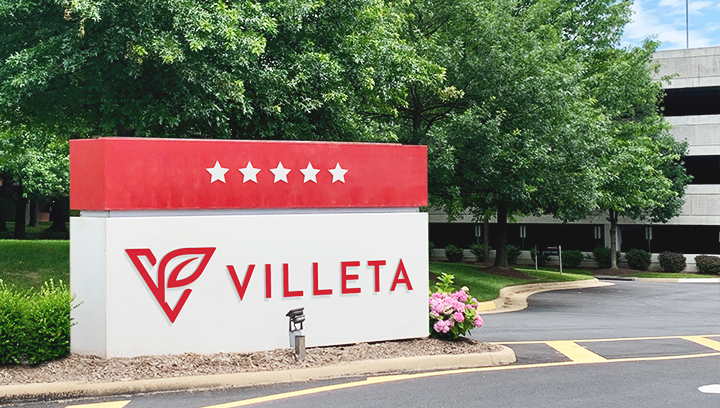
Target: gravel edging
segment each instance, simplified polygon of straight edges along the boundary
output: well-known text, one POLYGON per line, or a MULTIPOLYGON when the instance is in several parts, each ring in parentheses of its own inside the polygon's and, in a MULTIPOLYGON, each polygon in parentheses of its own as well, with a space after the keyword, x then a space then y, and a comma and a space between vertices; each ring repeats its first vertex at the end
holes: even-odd
POLYGON ((5 385, 0 386, 0 402, 57 398, 69 398, 147 392, 231 388, 373 374, 439 370, 457 368, 482 367, 511 364, 516 360, 514 352, 506 347, 484 343, 469 339, 457 342, 450 342, 431 339, 417 339, 369 344, 365 343, 348 346, 312 348, 308 349, 308 360, 302 364, 297 362, 289 349, 273 350, 268 352, 246 354, 230 353, 208 356, 193 355, 140 357, 133 359, 103 359, 75 356, 40 367, 0 367, 0 371, 6 378, 5 385), (107 380, 86 375, 83 381, 80 375, 68 376, 57 375, 53 378, 76 378, 72 380, 48 381, 49 373, 58 372, 58 364, 68 370, 78 367, 77 361, 91 358, 97 370, 110 370, 110 366, 115 367, 114 380, 107 380), (173 367, 175 359, 196 361, 197 369, 188 371, 187 367, 179 369, 186 373, 201 373, 178 375, 178 370, 160 370, 164 375, 149 378, 148 373, 137 372, 134 379, 119 378, 117 368, 122 367, 131 371, 140 366, 173 367), (261 355, 267 359, 265 366, 227 372, 218 369, 218 364, 201 364, 197 361, 211 362, 220 357, 257 358, 261 355), (35 377, 35 381, 23 382, 17 377, 9 384, 7 380, 9 368, 30 373, 45 373, 35 377), (212 374, 206 373, 212 365, 217 369, 212 374))

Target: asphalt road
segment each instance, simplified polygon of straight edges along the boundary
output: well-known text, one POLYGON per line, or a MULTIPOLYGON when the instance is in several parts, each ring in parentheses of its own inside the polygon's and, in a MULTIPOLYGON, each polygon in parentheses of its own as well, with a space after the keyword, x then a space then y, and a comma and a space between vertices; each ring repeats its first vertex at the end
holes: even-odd
POLYGON ((15 405, 50 408, 106 402, 111 404, 84 405, 89 408, 200 407, 229 408, 250 402, 259 407, 429 407, 453 405, 507 407, 720 407, 720 394, 705 394, 697 390, 700 386, 720 383, 720 284, 681 284, 634 282, 618 282, 615 286, 599 288, 538 293, 529 299, 529 308, 521 312, 485 315, 486 326, 475 331, 472 338, 506 344, 515 350, 519 361, 511 367, 429 373, 373 379, 358 378, 251 388, 227 391, 138 395, 97 400, 81 400, 15 405))

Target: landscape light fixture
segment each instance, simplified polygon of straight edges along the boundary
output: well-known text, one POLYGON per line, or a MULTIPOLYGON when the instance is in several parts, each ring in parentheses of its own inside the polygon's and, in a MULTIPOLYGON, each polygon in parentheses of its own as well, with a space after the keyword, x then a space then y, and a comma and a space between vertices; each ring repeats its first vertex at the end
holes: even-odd
POLYGON ((304 307, 298 307, 290 310, 286 315, 289 319, 289 333, 290 347, 295 349, 295 354, 300 362, 304 362, 306 354, 305 349, 305 336, 302 334, 303 324, 306 318, 304 314, 304 307))

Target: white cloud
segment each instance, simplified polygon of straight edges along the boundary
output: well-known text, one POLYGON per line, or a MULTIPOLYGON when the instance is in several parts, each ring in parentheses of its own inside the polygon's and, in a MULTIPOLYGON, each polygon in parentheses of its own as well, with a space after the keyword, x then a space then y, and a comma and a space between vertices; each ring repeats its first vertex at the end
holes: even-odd
POLYGON ((696 1, 694 2, 690 2, 688 7, 689 7, 690 14, 691 13, 696 14, 700 14, 701 11, 708 8, 712 7, 713 3, 709 1, 696 1))
POLYGON ((711 33, 720 29, 720 23, 709 23, 705 25, 704 30, 706 32, 711 33))
POLYGON ((682 9, 684 13, 685 4, 685 0, 660 0, 658 4, 658 6, 663 7, 668 7, 674 9, 682 9))
MULTIPOLYGON (((661 48, 666 49, 681 48, 685 48, 686 44, 686 33, 684 25, 684 18, 681 24, 673 24, 669 21, 662 21, 659 16, 665 17, 667 15, 656 9, 647 9, 643 7, 643 2, 639 0, 632 5, 633 15, 633 21, 625 27, 623 42, 625 44, 638 45, 645 39, 654 35, 662 42, 661 48)), ((697 30, 690 30, 690 43, 691 47, 702 47, 711 45, 711 40, 697 30)), ((661 0, 661 2, 671 2, 676 0, 661 0)))

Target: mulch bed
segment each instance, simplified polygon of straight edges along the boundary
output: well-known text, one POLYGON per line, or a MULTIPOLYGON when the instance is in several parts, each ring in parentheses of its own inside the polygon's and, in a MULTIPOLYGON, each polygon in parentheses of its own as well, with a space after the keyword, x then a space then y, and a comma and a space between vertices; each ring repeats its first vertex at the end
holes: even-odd
POLYGON ((533 280, 538 278, 527 275, 520 271, 510 267, 488 266, 490 267, 478 268, 478 271, 491 274, 507 277, 522 279, 533 280))
POLYGON ((417 339, 355 344, 351 345, 307 348, 306 362, 298 363, 291 349, 279 349, 262 352, 246 353, 223 353, 208 355, 188 353, 177 355, 147 356, 131 358, 119 358, 103 359, 98 357, 74 355, 38 366, 19 365, 15 366, 0 366, 0 385, 39 383, 51 383, 64 381, 105 382, 188 376, 283 370, 334 365, 358 361, 417 356, 498 352, 502 347, 467 338, 452 341, 424 338, 417 339))

